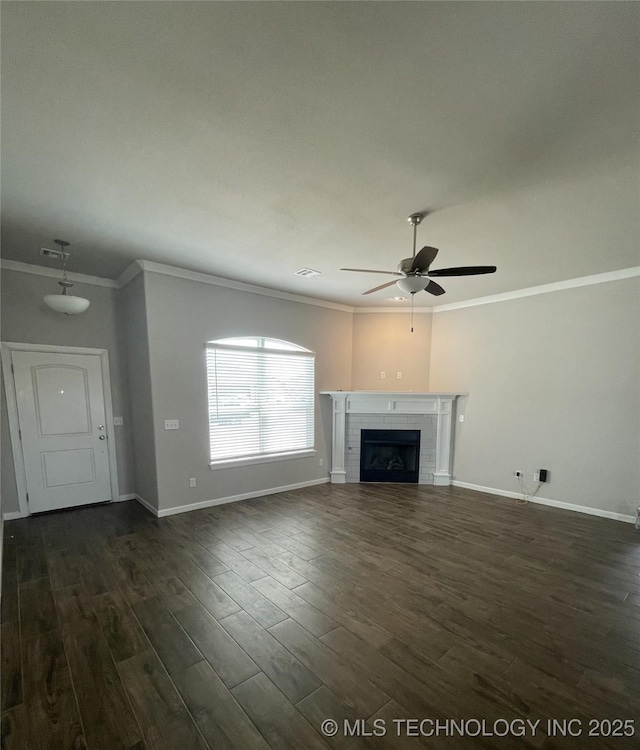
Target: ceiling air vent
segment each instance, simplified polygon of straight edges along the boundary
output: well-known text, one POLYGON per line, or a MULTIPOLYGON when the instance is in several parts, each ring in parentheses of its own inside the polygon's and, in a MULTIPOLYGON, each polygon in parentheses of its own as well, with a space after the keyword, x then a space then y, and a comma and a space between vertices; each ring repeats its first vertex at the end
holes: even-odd
POLYGON ((308 268, 305 267, 295 272, 295 274, 304 277, 313 277, 319 275, 320 273, 319 271, 308 268))
POLYGON ((52 249, 41 247, 39 255, 49 258, 64 260, 68 259, 69 255, 69 252, 64 252, 60 250, 56 249, 52 249))

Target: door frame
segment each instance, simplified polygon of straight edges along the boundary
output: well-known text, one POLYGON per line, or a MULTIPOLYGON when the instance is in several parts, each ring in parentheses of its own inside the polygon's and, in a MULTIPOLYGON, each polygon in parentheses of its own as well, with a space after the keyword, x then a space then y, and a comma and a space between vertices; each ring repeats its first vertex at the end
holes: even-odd
POLYGON ((111 503, 119 500, 116 450, 109 368, 108 349, 33 344, 12 342, 0 342, 0 349, 13 460, 19 506, 19 517, 31 516, 28 505, 26 473, 21 441, 14 375, 12 365, 12 351, 18 351, 63 354, 93 355, 100 357, 103 390, 105 406, 110 480, 112 498, 111 503))

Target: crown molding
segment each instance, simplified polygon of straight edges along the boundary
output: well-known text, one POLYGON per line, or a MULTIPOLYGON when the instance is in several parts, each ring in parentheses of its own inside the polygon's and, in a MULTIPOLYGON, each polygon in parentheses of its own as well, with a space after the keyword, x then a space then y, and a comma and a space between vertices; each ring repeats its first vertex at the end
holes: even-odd
POLYGON ((433 313, 438 313, 521 298, 556 292, 586 286, 626 279, 640 276, 640 266, 629 268, 552 283, 469 300, 432 307, 433 313))
MULTIPOLYGON (((352 309, 354 314, 373 314, 377 313, 392 314, 402 314, 411 315, 411 307, 357 307, 352 309)), ((427 307, 423 307, 417 308, 412 309, 414 314, 430 314, 433 312, 433 308, 427 307)))
MULTIPOLYGON (((284 292, 246 283, 145 260, 135 260, 116 280, 68 271, 67 275, 70 281, 116 289, 122 288, 143 271, 166 275, 280 299, 357 314, 383 313, 388 314, 411 314, 411 307, 355 307, 310 297, 284 292)), ((629 268, 566 280, 448 304, 414 308, 414 314, 432 314, 533 296, 586 286, 616 281, 640 276, 640 265, 629 268)), ((0 259, 0 266, 2 269, 59 279, 60 270, 7 259, 0 259)))
POLYGON ((172 266, 144 260, 138 262, 144 271, 195 281, 203 283, 290 301, 353 313, 354 308, 349 306, 319 299, 288 293, 242 282, 235 281, 203 273, 172 266))
MULTIPOLYGON (((61 278, 61 270, 47 267, 34 265, 8 259, 1 259, 0 264, 2 269, 59 279, 61 278)), ((118 283, 114 280, 96 276, 92 276, 79 273, 67 272, 67 276, 71 281, 110 288, 119 288, 118 283)))

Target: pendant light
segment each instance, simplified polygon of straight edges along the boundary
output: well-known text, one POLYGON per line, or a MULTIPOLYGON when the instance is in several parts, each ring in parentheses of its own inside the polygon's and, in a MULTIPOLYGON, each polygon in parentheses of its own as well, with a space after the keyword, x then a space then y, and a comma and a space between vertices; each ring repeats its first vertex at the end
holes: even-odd
POLYGON ((69 254, 65 249, 71 243, 57 239, 53 242, 60 247, 60 255, 62 262, 62 268, 63 276, 62 281, 58 282, 62 289, 62 294, 55 294, 45 295, 43 299, 46 305, 54 311, 68 315, 72 315, 81 313, 87 310, 90 304, 90 300, 80 297, 73 296, 70 292, 73 283, 68 281, 66 268, 66 264, 69 254))

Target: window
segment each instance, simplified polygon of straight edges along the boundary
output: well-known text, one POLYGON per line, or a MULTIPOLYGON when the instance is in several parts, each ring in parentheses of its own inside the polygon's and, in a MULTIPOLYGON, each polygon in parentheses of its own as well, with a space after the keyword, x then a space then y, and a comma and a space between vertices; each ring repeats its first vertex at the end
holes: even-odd
POLYGON ((297 456, 314 448, 314 354, 292 343, 263 337, 221 339, 207 344, 206 357, 208 388, 209 420, 211 466, 225 465, 297 456))

